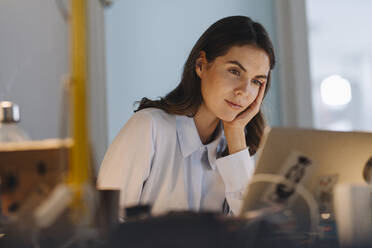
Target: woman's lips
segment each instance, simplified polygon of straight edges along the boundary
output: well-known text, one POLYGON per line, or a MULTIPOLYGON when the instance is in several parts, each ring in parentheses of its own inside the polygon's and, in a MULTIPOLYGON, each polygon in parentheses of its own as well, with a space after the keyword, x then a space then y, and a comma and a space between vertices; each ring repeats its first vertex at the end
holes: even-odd
POLYGON ((243 107, 242 106, 233 102, 229 101, 225 99, 225 100, 229 106, 235 109, 239 109, 243 107))

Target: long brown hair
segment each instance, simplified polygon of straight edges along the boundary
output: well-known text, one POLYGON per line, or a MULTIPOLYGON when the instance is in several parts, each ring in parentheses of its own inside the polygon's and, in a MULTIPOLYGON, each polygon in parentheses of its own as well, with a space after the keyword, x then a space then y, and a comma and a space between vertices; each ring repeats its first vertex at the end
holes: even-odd
MULTIPOLYGON (((201 92, 200 79, 195 72, 196 61, 199 56, 201 51, 205 51, 207 60, 209 63, 214 61, 217 57, 225 55, 231 47, 235 46, 252 45, 264 50, 267 54, 270 60, 270 71, 268 76, 265 96, 270 87, 271 71, 275 65, 275 57, 273 45, 267 32, 261 24, 253 21, 248 17, 242 16, 232 16, 221 19, 209 27, 198 40, 191 51, 189 56, 184 66, 183 72, 180 84, 173 90, 164 97, 162 97, 158 100, 151 100, 147 98, 142 98, 136 111, 151 107, 159 108, 171 114, 180 115, 195 116, 203 100, 201 92)), ((251 155, 255 154, 261 139, 266 124, 261 110, 245 127, 246 142, 249 147, 249 151, 251 155)))

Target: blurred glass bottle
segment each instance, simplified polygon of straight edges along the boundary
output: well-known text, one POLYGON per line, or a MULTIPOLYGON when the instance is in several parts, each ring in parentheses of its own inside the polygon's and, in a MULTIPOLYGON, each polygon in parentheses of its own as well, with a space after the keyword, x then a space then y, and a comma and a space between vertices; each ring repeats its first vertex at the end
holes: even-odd
POLYGON ((20 117, 19 105, 9 101, 1 101, 0 104, 0 142, 18 142, 22 141, 29 140, 29 136, 19 127, 20 117))

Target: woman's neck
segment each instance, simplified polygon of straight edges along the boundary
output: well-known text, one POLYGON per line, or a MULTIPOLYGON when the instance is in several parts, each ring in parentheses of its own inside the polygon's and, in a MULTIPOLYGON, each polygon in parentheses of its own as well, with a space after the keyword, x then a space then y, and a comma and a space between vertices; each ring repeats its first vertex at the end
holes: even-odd
POLYGON ((194 120, 198 133, 203 144, 207 144, 211 142, 213 138, 213 135, 219 122, 219 119, 213 114, 208 110, 204 104, 202 104, 194 117, 194 120))

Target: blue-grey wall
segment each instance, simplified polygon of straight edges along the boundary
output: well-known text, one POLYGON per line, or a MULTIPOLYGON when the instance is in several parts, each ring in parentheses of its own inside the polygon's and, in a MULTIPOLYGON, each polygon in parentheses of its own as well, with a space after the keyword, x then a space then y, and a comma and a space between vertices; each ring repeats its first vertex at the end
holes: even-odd
MULTIPOLYGON (((272 39, 275 40, 275 28, 274 5, 273 0, 173 0, 144 0, 130 1, 118 0, 109 8, 105 12, 105 20, 107 68, 107 100, 109 143, 113 139, 124 124, 130 117, 134 111, 133 103, 145 96, 152 98, 163 96, 179 84, 183 65, 192 47, 199 37, 212 23, 226 16, 235 15, 246 15, 263 24, 271 35, 272 39)), ((269 122, 273 125, 280 125, 278 90, 276 73, 274 73, 273 86, 266 100, 265 108, 269 122)))
POLYGON ((20 127, 26 131, 32 139, 42 139, 59 137, 59 129, 61 117, 62 88, 61 83, 62 78, 69 73, 68 56, 68 24, 59 10, 55 1, 33 0, 28 1, 20 0, 0 0, 0 101, 12 101, 20 105, 21 118, 20 127))

